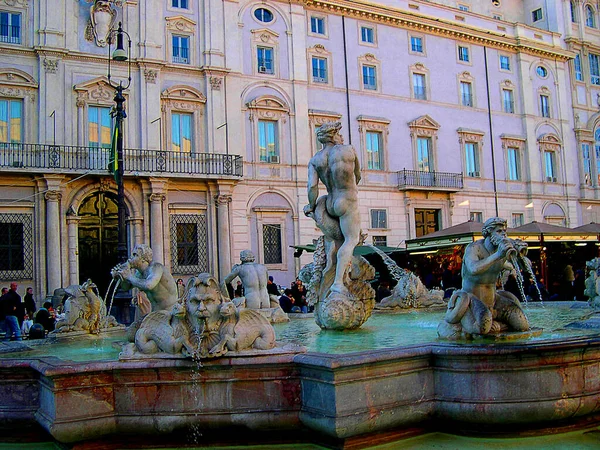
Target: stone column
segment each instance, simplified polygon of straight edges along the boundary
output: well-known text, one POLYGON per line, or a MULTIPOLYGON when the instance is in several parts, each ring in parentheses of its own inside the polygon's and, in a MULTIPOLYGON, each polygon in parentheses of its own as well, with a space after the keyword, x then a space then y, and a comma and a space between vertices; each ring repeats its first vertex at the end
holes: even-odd
POLYGON ((60 193, 56 191, 47 191, 45 195, 46 203, 46 242, 47 254, 46 258, 47 280, 47 294, 52 295, 54 290, 61 287, 61 256, 60 251, 61 247, 60 238, 60 224, 59 205, 61 197, 60 193))
POLYGON ((218 194, 220 195, 215 196, 215 203, 217 210, 218 245, 217 243, 219 266, 219 278, 222 278, 230 272, 231 268, 231 255, 229 213, 229 204, 233 200, 231 195, 218 194))
POLYGON ((78 259, 78 222, 82 218, 74 214, 67 214, 68 244, 68 264, 69 284, 79 284, 78 259))
POLYGON ((151 241, 150 245, 153 251, 153 261, 164 264, 164 259, 163 244, 164 240, 163 231, 162 208, 162 204, 165 199, 165 194, 150 194, 149 198, 150 202, 150 213, 151 241))
POLYGON ((144 243, 142 239, 142 235, 143 231, 142 228, 143 218, 139 217, 132 217, 128 219, 130 225, 128 229, 133 230, 130 242, 133 243, 132 247, 135 247, 136 245, 144 243))

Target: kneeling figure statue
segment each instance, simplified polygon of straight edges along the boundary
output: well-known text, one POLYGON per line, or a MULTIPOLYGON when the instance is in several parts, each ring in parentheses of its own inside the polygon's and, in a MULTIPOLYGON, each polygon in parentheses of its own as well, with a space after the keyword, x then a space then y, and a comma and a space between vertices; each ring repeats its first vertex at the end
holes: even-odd
MULTIPOLYGON (((438 327, 439 338, 454 340, 463 339, 472 339, 473 335, 488 335, 507 331, 520 332, 529 330, 529 322, 522 309, 519 300, 512 294, 506 291, 496 289, 496 282, 502 269, 513 269, 518 257, 526 250, 526 244, 506 238, 506 220, 496 217, 487 219, 482 229, 483 239, 471 243, 466 247, 462 268, 462 289, 455 291, 448 303, 448 308, 444 319, 438 327), (514 262, 511 267, 509 260, 514 262)), ((518 264, 515 270, 519 271, 518 264)))

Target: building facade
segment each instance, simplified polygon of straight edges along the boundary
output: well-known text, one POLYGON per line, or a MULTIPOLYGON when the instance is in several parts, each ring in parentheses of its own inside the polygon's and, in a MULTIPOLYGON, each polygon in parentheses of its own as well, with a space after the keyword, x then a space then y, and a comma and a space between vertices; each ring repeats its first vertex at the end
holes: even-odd
POLYGON ((114 92, 107 77, 109 32, 119 21, 132 38, 130 62, 111 62, 111 81, 132 81, 126 91, 125 164, 128 246, 146 241, 177 278, 206 270, 224 277, 243 249, 250 248, 280 284, 288 284, 311 256, 295 257, 292 246, 311 243, 320 233, 304 214, 308 160, 319 148, 314 129, 327 120, 341 120, 345 143, 355 146, 364 172, 359 195, 363 229, 375 245, 402 246, 406 240, 471 219, 481 221, 499 214, 516 226, 535 220, 575 226, 597 219, 599 204, 600 133, 598 129, 600 30, 597 3, 574 1, 386 1, 376 2, 188 0, 0 0, 0 235, 2 280, 34 285, 39 299, 58 287, 107 276, 116 253, 116 185, 107 169, 113 124, 111 116, 114 92))

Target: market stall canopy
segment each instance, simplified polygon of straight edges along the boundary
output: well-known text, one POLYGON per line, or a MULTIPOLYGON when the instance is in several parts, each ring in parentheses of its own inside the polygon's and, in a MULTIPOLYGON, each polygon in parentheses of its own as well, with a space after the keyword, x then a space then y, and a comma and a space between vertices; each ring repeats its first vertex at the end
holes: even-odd
POLYGON ((574 228, 573 227, 573 231, 592 233, 595 233, 596 235, 600 235, 600 224, 593 222, 591 222, 591 223, 574 228))
POLYGON ((471 243, 475 240, 483 238, 481 232, 483 224, 484 223, 469 221, 446 228, 420 237, 415 239, 407 240, 406 245, 407 250, 413 252, 422 251, 426 251, 438 248, 471 243))
POLYGON ((566 242, 579 241, 584 242, 597 240, 598 232, 591 232, 554 225, 542 222, 533 221, 533 222, 509 230, 509 235, 513 238, 518 238, 527 241, 539 241, 543 239, 546 242, 566 242))

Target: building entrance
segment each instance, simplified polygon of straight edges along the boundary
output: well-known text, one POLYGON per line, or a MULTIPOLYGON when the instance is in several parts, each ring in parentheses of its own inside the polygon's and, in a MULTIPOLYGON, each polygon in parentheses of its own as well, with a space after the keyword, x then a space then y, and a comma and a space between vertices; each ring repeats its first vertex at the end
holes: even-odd
POLYGON ((415 209, 415 225, 416 237, 420 237, 433 232, 439 231, 440 227, 439 225, 440 221, 439 219, 440 213, 440 209, 415 209))
POLYGON ((111 280, 110 270, 118 263, 117 247, 118 241, 118 212, 116 195, 105 192, 98 192, 86 198, 82 203, 78 212, 80 219, 78 230, 79 264, 80 283, 90 278, 97 285, 101 296, 104 297, 111 280))

